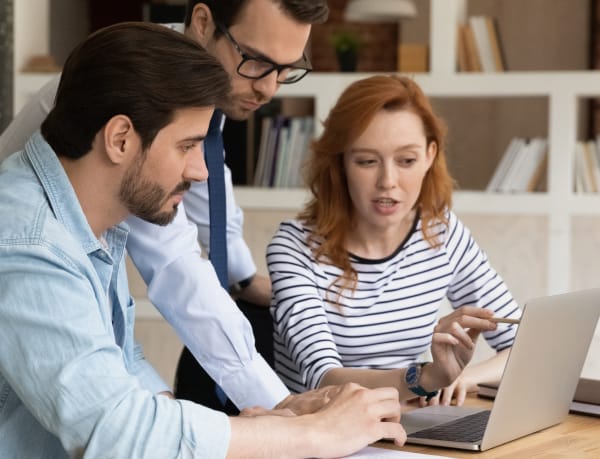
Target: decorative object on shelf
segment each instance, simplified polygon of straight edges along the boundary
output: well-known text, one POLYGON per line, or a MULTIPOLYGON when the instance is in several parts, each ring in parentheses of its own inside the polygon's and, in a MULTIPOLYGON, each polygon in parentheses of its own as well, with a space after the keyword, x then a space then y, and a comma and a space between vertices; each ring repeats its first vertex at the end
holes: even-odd
POLYGON ((356 71, 359 51, 362 44, 362 39, 358 32, 352 30, 347 28, 338 28, 331 33, 330 41, 335 51, 338 62, 339 70, 343 72, 351 72, 356 71))
POLYGON ((402 43, 398 45, 397 68, 399 72, 428 72, 428 47, 426 44, 408 43, 402 43))

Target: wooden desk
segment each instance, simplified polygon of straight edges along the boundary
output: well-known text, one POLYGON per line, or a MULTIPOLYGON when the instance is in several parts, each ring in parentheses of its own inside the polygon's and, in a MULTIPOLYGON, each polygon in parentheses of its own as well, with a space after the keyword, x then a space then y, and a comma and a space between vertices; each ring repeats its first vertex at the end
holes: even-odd
MULTIPOLYGON (((481 459, 501 458, 506 459, 524 458, 528 459, 537 458, 593 458, 600 459, 600 418, 597 417, 569 414, 563 423, 557 425, 496 447, 483 452, 475 452, 418 445, 406 445, 400 449, 407 451, 458 458, 481 459)), ((473 396, 469 397, 464 405, 490 408, 493 402, 473 396)), ((378 442, 374 446, 390 449, 399 449, 392 444, 387 442, 378 442)), ((415 407, 407 407, 407 412, 415 407)))

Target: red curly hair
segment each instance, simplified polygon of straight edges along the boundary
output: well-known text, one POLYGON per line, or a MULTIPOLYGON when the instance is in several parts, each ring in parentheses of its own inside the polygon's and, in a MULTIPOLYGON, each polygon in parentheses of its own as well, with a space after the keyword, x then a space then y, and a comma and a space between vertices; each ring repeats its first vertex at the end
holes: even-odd
POLYGON ((408 110, 419 116, 423 123, 428 148, 433 142, 437 147, 437 153, 424 178, 420 194, 415 207, 419 213, 425 239, 433 248, 439 245, 433 233, 433 226, 440 222, 447 225, 446 211, 450 208, 454 182, 448 171, 445 157, 446 125, 433 111, 430 103, 419 86, 412 79, 402 76, 375 76, 354 82, 346 88, 324 122, 324 130, 320 138, 313 142, 310 155, 305 165, 305 181, 313 196, 297 218, 314 229, 308 241, 317 260, 321 261, 325 259, 342 270, 340 287, 355 288, 357 276, 351 265, 344 243, 352 227, 350 223, 354 216, 353 206, 349 193, 343 165, 344 152, 366 129, 376 114, 382 110, 408 110))

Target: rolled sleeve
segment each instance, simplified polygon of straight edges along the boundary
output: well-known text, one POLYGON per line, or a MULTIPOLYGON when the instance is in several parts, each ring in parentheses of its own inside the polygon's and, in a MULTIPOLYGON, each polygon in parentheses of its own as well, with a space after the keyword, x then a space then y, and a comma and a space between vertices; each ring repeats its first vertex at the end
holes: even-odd
POLYGON ((232 389, 227 394, 234 404, 240 409, 255 406, 259 406, 271 409, 289 395, 289 391, 260 354, 255 353, 255 357, 237 372, 230 372, 227 377, 223 379, 223 384, 232 389))

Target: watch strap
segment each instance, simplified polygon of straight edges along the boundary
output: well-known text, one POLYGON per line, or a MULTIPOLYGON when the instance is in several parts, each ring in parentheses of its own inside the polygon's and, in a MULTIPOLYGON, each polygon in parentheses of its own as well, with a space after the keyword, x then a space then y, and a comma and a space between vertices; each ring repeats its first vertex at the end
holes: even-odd
POLYGON ((427 364, 432 362, 415 362, 410 364, 408 368, 405 376, 405 380, 407 384, 408 389, 415 394, 422 397, 426 397, 427 402, 428 401, 439 393, 439 390, 437 390, 430 392, 426 390, 420 385, 420 381, 422 372, 422 368, 427 364))
POLYGON ((234 284, 230 286, 230 292, 233 293, 239 293, 250 285, 254 279, 255 275, 253 275, 249 277, 234 284))
POLYGON ((438 390, 431 392, 426 391, 422 386, 418 385, 416 386, 409 387, 409 388, 413 393, 419 396, 425 397, 427 401, 436 396, 439 392, 439 390, 438 390))

